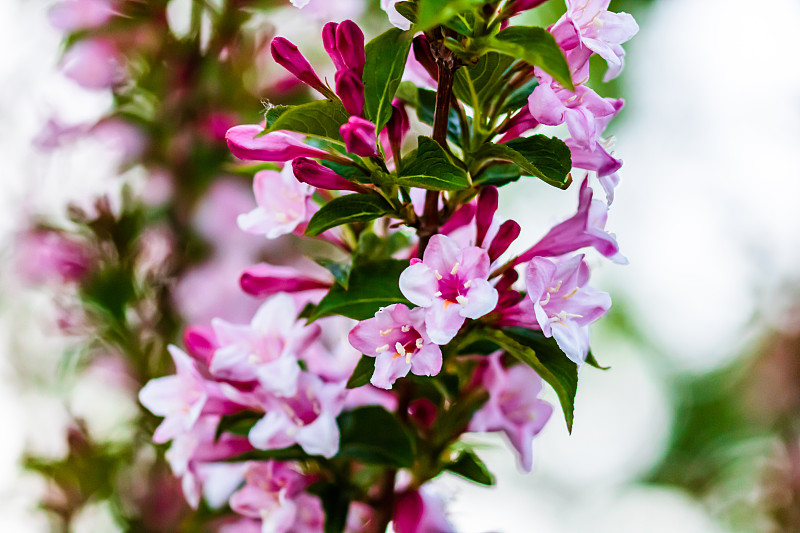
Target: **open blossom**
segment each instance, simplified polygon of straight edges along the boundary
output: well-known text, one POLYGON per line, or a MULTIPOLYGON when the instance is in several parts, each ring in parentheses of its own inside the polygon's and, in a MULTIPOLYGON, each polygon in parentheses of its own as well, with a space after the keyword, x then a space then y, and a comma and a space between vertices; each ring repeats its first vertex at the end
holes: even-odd
POLYGON ((165 418, 154 434, 153 439, 155 443, 164 443, 183 433, 190 431, 202 414, 229 414, 240 410, 240 406, 228 399, 219 383, 207 381, 199 371, 191 357, 175 346, 167 347, 176 365, 176 374, 151 380, 140 390, 139 401, 155 415, 165 418))
POLYGON ((530 471, 532 466, 532 441, 534 436, 540 432, 552 414, 553 409, 551 405, 538 397, 542 387, 542 379, 527 365, 519 364, 507 369, 503 368, 500 352, 486 357, 486 365, 480 376, 481 385, 489 392, 489 399, 473 416, 468 429, 476 432, 503 431, 519 454, 520 464, 524 470, 530 471))
POLYGON ((563 257, 556 259, 537 257, 533 258, 526 267, 525 280, 529 298, 533 302, 535 317, 545 336, 554 338, 564 353, 577 364, 583 363, 589 351, 589 325, 604 315, 612 305, 609 294, 595 290, 587 285, 589 277, 589 269, 581 254, 567 258, 563 257))
POLYGON ((535 256, 557 256, 572 252, 585 247, 593 247, 604 256, 619 264, 627 264, 628 260, 619 251, 619 246, 614 235, 604 230, 608 213, 608 206, 601 200, 593 199, 593 191, 588 185, 588 181, 584 180, 581 186, 579 194, 579 204, 577 213, 565 221, 555 226, 535 245, 517 258, 517 264, 527 261, 535 256))
POLYGON ((403 304, 394 304, 378 311, 374 318, 359 323, 349 334, 349 339, 352 346, 366 355, 376 357, 375 368, 371 381, 374 386, 389 390, 397 378, 404 377, 410 371, 416 375, 432 376, 438 374, 442 365, 442 355, 439 346, 433 343, 426 333, 425 322, 425 310, 421 308, 410 309, 403 304))
POLYGON ((401 274, 399 282, 402 293, 411 302, 426 309, 425 322, 427 333, 434 343, 442 345, 447 344, 458 332, 466 318, 477 319, 492 311, 497 304, 498 293, 487 280, 490 268, 490 260, 486 251, 476 246, 462 248, 452 239, 444 235, 433 235, 426 249, 422 261, 415 261, 401 274))
POLYGON ((261 406, 265 412, 265 416, 255 424, 249 433, 249 440, 258 449, 279 449, 298 444, 309 454, 333 457, 339 450, 339 431, 335 418, 341 413, 346 393, 343 383, 326 383, 313 374, 303 372, 299 377, 296 396, 288 398, 279 398, 269 395, 262 397, 261 406))
POLYGON ((265 391, 280 396, 293 396, 297 391, 297 384, 300 371, 298 360, 300 353, 320 334, 317 326, 305 326, 295 319, 295 303, 288 294, 279 293, 268 300, 260 307, 249 325, 235 325, 216 319, 212 323, 219 348, 214 353, 210 368, 212 375, 235 382, 248 382, 257 381, 265 391))
POLYGON ((398 533, 454 533, 454 529, 447 519, 444 498, 429 490, 428 486, 423 486, 416 490, 408 490, 398 495, 394 513, 394 530, 398 533))
MULTIPOLYGON (((569 60, 572 51, 583 47, 599 55, 608 62, 609 67, 604 78, 606 82, 618 76, 623 68, 625 52, 621 45, 631 39, 638 31, 638 25, 630 14, 608 12, 610 0, 567 0, 567 12, 550 30, 555 37, 560 47, 566 51, 569 60)), ((586 62, 590 54, 580 52, 586 62)))
POLYGON ((287 164, 282 171, 263 170, 257 173, 254 178, 253 189, 258 207, 249 213, 243 214, 238 217, 238 224, 241 229, 249 233, 265 235, 269 240, 292 232, 310 217, 308 206, 313 190, 306 184, 299 182, 294 176, 291 165, 287 164))
POLYGON ((246 484, 231 497, 230 506, 235 512, 246 517, 261 520, 262 524, 259 531, 273 533, 290 533, 299 532, 306 533, 321 532, 324 521, 324 515, 320 499, 303 491, 311 481, 296 469, 294 465, 270 460, 266 462, 248 462, 245 477, 246 484))
POLYGON ((570 148, 573 167, 592 171, 596 172, 598 179, 605 192, 608 206, 613 203, 615 189, 619 182, 619 176, 617 173, 622 165, 622 161, 614 157, 608 150, 614 142, 600 139, 594 150, 588 150, 576 144, 572 139, 567 139, 566 144, 570 148))

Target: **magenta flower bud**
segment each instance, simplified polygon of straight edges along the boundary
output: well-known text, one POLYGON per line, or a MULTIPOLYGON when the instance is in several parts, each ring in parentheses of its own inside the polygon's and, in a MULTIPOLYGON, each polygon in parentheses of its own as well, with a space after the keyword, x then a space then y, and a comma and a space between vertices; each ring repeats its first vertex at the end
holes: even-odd
POLYGON ((337 47, 336 38, 336 31, 339 24, 335 22, 328 22, 323 28, 322 32, 323 44, 324 48, 331 58, 336 68, 337 72, 346 68, 346 66, 342 56, 337 47))
POLYGON ((428 42, 424 35, 418 35, 411 41, 415 59, 422 65, 433 80, 438 81, 438 67, 435 59, 432 53, 428 42))
POLYGON ((476 207, 473 203, 462 204, 440 229, 440 233, 448 235, 458 229, 471 223, 475 216, 476 207))
POLYGON ((396 147, 398 153, 405 137, 410 128, 409 118, 402 101, 396 98, 392 104, 393 109, 391 117, 386 126, 390 143, 394 151, 396 147))
POLYGON ((513 285, 519 278, 519 274, 515 269, 510 269, 505 271, 498 281, 495 285, 495 288, 500 292, 504 292, 510 290, 513 285))
POLYGON ((214 353, 219 347, 212 329, 201 326, 188 326, 184 332, 184 343, 188 354, 207 368, 210 364, 213 357, 214 353))
POLYGON ((246 160, 269 161, 286 161, 302 156, 327 159, 340 159, 322 150, 305 145, 301 140, 302 136, 298 134, 282 131, 276 131, 257 137, 264 129, 258 125, 239 125, 228 130, 225 137, 229 148, 234 155, 240 159, 246 160))
POLYGON ((508 220, 499 227, 498 231, 489 248, 488 253, 491 261, 495 261, 499 257, 505 252, 514 240, 519 236, 521 228, 518 223, 512 220, 508 220))
POLYGON ((511 118, 508 122, 499 132, 505 134, 497 143, 504 143, 519 137, 528 131, 537 127, 539 123, 531 114, 528 106, 525 106, 511 118))
POLYGON ((362 77, 365 63, 365 58, 364 35, 356 23, 351 20, 344 20, 336 29, 336 46, 346 66, 353 70, 360 78, 362 77))
POLYGON ((477 229, 476 240, 476 245, 481 246, 492 222, 493 218, 498 206, 498 192, 496 187, 490 186, 484 188, 481 192, 478 200, 478 204, 476 214, 476 225, 477 229))
POLYGON ((317 75, 310 64, 294 44, 282 37, 275 37, 271 43, 271 52, 275 61, 300 80, 325 95, 328 95, 330 91, 322 82, 317 75))
POLYGON ((376 132, 376 128, 374 124, 362 118, 355 116, 351 116, 348 122, 340 128, 340 132, 345 142, 347 151, 362 157, 373 157, 378 155, 376 149, 377 139, 376 132))
POLYGON ((293 160, 292 165, 293 172, 298 181, 308 184, 319 189, 332 190, 348 190, 356 192, 364 192, 364 189, 358 185, 349 181, 330 169, 308 158, 301 157, 293 160))
POLYGON ((246 268, 240 278, 240 285, 244 292, 253 296, 264 298, 282 292, 291 293, 330 288, 331 283, 305 276, 300 273, 294 268, 262 263, 246 268))
POLYGON ((548 0, 512 0, 508 5, 506 9, 510 12, 510 16, 517 14, 523 11, 529 10, 537 7, 548 0))
POLYGON ((335 78, 336 88, 336 93, 340 98, 347 112, 353 116, 360 116, 362 113, 365 99, 364 92, 364 85, 360 77, 352 69, 347 69, 338 71, 335 78))

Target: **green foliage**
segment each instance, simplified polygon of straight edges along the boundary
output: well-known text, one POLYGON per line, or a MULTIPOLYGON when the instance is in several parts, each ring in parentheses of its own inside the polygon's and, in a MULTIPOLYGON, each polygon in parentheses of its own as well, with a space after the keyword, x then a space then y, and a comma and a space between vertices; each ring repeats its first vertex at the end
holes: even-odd
POLYGON ((536 135, 526 138, 518 138, 502 144, 485 143, 473 156, 477 161, 504 161, 516 164, 519 168, 522 175, 534 176, 555 187, 566 189, 571 183, 570 171, 572 166, 570 150, 563 141, 555 137, 549 137, 542 135, 536 135))
POLYGON ((445 470, 452 472, 476 483, 487 486, 491 486, 495 484, 495 480, 494 476, 488 469, 484 462, 471 450, 462 450, 454 461, 448 463, 444 466, 445 470))
POLYGON ((413 465, 415 457, 414 444, 411 437, 401 422, 392 414, 381 407, 375 406, 366 406, 342 413, 337 420, 340 432, 340 446, 337 457, 356 460, 369 464, 382 465, 397 468, 408 468, 413 465))
POLYGON ((273 122, 265 129, 264 133, 280 130, 285 130, 322 137, 339 142, 344 142, 340 132, 341 126, 348 122, 350 116, 339 101, 321 100, 282 109, 278 107, 274 108, 267 112, 267 119, 269 123, 270 113, 277 109, 273 114, 273 122))
MULTIPOLYGON (((417 117, 421 122, 433 126, 436 97, 436 93, 430 90, 418 88, 409 82, 403 82, 400 86, 397 95, 409 105, 416 110, 417 117)), ((459 146, 462 144, 462 128, 457 111, 451 107, 448 114, 447 135, 449 140, 459 146)), ((467 117, 467 122, 471 124, 471 119, 467 117)))
POLYGON ((392 113, 392 101, 400 83, 410 48, 412 36, 410 32, 405 32, 393 27, 367 43, 365 48, 366 60, 363 78, 365 89, 365 100, 364 113, 369 120, 376 124, 377 131, 381 130, 388 121, 392 113))
POLYGON ((506 72, 515 61, 513 57, 495 52, 489 52, 480 58, 476 64, 460 68, 456 73, 453 89, 455 95, 461 100, 477 109, 485 109, 500 92, 508 81, 505 77, 506 72))
POLYGON ((326 258, 319 258, 315 260, 315 262, 329 271, 332 275, 337 283, 341 285, 344 289, 348 289, 349 277, 352 267, 352 265, 350 261, 337 262, 326 258))
POLYGON ((308 236, 316 236, 330 229, 343 224, 358 222, 364 222, 374 220, 392 212, 391 206, 380 196, 373 194, 348 194, 336 198, 327 203, 318 211, 311 218, 304 233, 308 236))
POLYGON ((322 317, 338 314, 357 320, 364 320, 372 317, 382 307, 397 303, 405 303, 409 306, 413 305, 401 294, 399 287, 399 277, 401 273, 408 265, 408 261, 404 260, 385 259, 377 261, 365 261, 354 264, 349 279, 349 286, 347 290, 338 284, 334 285, 309 316, 309 321, 313 321, 322 317))
POLYGON ((419 0, 418 6, 416 12, 416 31, 423 31, 432 28, 437 25, 447 22, 455 16, 476 6, 484 4, 482 0, 419 0))
POLYGON ((574 89, 568 65, 563 53, 556 43, 552 35, 543 28, 535 27, 511 26, 502 31, 495 36, 487 39, 486 44, 489 48, 510 56, 515 59, 520 59, 545 71, 566 88, 574 89))
POLYGON ((418 149, 407 156, 398 179, 399 185, 419 187, 430 190, 457 190, 469 187, 470 183, 466 171, 453 164, 447 154, 437 142, 427 137, 420 136, 418 140, 418 149))
POLYGON ((373 373, 374 372, 375 358, 363 354, 356 367, 347 382, 346 387, 348 389, 356 389, 369 383, 373 373))

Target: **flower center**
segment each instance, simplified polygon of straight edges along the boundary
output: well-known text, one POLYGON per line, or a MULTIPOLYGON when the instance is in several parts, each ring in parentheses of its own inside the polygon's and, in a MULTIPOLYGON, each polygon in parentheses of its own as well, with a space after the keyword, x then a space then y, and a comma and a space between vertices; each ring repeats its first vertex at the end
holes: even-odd
POLYGON ((461 293, 466 293, 471 284, 471 280, 464 281, 459 274, 460 263, 456 262, 452 269, 449 273, 442 275, 438 270, 434 272, 438 283, 438 289, 434 296, 441 298, 445 301, 445 308, 452 304, 457 303, 461 305, 466 305, 468 301, 467 297, 461 293))

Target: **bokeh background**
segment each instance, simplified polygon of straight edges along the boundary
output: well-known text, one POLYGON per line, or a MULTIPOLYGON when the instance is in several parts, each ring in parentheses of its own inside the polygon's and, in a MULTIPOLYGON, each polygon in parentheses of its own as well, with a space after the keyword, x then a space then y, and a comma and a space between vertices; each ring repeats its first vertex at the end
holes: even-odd
MULTIPOLYGON (((593 352, 611 370, 582 369, 573 435, 555 418, 536 441, 534 473, 522 475, 500 439, 482 439, 477 445, 499 482, 488 490, 453 477, 440 480, 439 489, 449 499, 452 523, 463 533, 499 533, 800 532, 800 214, 800 165, 800 75, 794 52, 800 5, 794 0, 612 0, 611 10, 634 13, 641 33, 626 45, 628 66, 614 86, 594 85, 601 94, 626 97, 627 107, 609 129, 617 138, 616 153, 624 159, 623 176, 607 227, 616 233, 630 266, 595 262, 596 284, 614 295, 613 313, 594 328, 593 352)), ((16 233, 30 213, 59 213, 67 202, 119 190, 121 180, 145 193, 148 186, 136 165, 118 178, 119 150, 95 137, 45 154, 34 142, 54 112, 68 124, 97 119, 111 104, 110 93, 84 91, 58 70, 61 36, 47 24, 47 1, 3 0, 0 4, 0 236, 3 257, 0 338, 0 531, 46 532, 50 525, 36 506, 45 489, 42 479, 20 468, 21 456, 31 451, 55 459, 66 453, 65 429, 74 415, 85 419, 93 434, 113 442, 131 437, 125 428, 137 411, 132 399, 99 369, 78 379, 70 372, 75 343, 53 333, 53 294, 22 289, 11 266, 16 233)), ((500 206, 523 226, 523 242, 534 242, 548 225, 574 209, 574 194, 560 194, 533 183, 513 183, 500 206)), ((112 511, 101 502, 84 508, 75 531, 117 531, 112 511)), ((282 34, 308 40, 322 26, 288 9, 280 17, 282 34)), ((557 15, 558 0, 550 0, 538 15, 544 20, 557 15)), ((173 26, 179 30, 186 2, 175 1, 173 26)))

